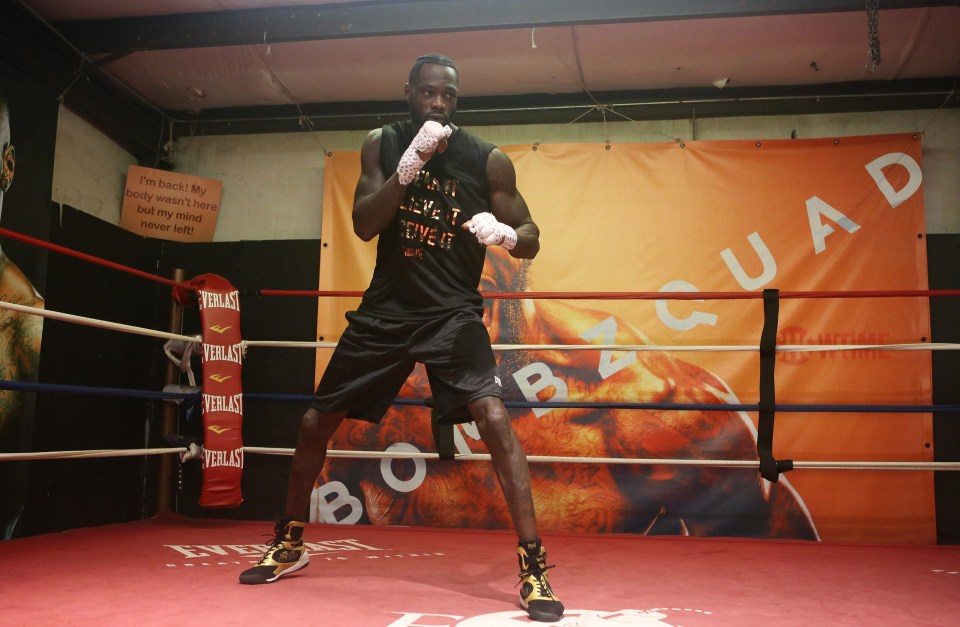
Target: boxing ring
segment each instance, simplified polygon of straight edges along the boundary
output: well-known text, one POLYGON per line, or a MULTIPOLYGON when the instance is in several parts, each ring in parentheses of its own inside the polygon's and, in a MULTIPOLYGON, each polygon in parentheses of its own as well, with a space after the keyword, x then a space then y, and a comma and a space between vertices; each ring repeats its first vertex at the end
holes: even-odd
MULTIPOLYGON (((306 535, 313 565, 273 586, 239 586, 236 575, 259 559, 269 523, 184 516, 165 512, 144 520, 0 542, 5 581, 0 598, 0 616, 6 625, 166 624, 178 620, 244 625, 305 620, 335 625, 489 627, 530 623, 516 601, 512 530, 310 523, 306 535)), ((549 530, 542 534, 556 568, 550 580, 568 609, 560 625, 671 625, 946 624, 959 610, 960 547, 620 533, 577 533, 549 530)), ((712 352, 756 352, 760 360, 759 403, 670 403, 634 401, 506 401, 512 411, 550 408, 635 411, 730 411, 757 414, 756 454, 747 459, 635 458, 529 454, 531 467, 544 464, 753 470, 775 485, 793 472, 844 471, 927 472, 960 471, 960 462, 865 461, 778 459, 773 444, 777 413, 956 413, 960 405, 778 404, 773 373, 777 354, 837 351, 953 351, 959 344, 926 342, 903 344, 777 344, 777 309, 782 300, 960 296, 960 290, 840 292, 764 292, 754 293, 688 292, 622 293, 484 292, 485 299, 520 300, 760 300, 765 320, 758 345, 552 344, 493 344, 503 354, 519 351, 712 352)), ((155 401, 167 408, 204 407, 202 390, 173 385, 157 391, 4 381, 0 389, 47 394, 81 394, 155 401)), ((402 447, 379 450, 330 449, 328 458, 390 463, 394 460, 467 465, 489 462, 489 454, 462 452, 437 438, 438 452, 412 451, 402 447)), ((68 323, 145 336, 200 354, 210 339, 0 302, 0 308, 68 323)), ((0 453, 0 462, 159 456, 172 468, 188 446, 150 448, 44 451, 0 453)), ((0 234, 169 286, 182 301, 202 290, 195 281, 171 280, 2 229, 0 234)), ((331 349, 336 343, 237 339, 243 350, 331 349)), ((359 296, 357 292, 258 289, 239 296, 333 298, 359 296)), ((243 445, 243 455, 290 456, 294 449, 243 445)), ((300 402, 305 408, 311 395, 247 395, 253 397, 300 402)), ((398 398, 397 405, 428 406, 424 399, 398 398)))

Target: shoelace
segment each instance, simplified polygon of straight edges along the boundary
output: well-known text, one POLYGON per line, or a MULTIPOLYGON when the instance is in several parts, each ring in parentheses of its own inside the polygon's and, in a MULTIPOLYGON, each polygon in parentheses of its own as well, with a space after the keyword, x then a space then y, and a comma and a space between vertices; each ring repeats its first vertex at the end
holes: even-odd
POLYGON ((542 600, 556 600, 556 596, 553 592, 548 580, 546 579, 544 571, 528 571, 526 575, 522 574, 515 588, 522 582, 526 576, 533 576, 535 584, 537 596, 542 600))
POLYGON ((265 543, 266 546, 270 547, 264 554, 258 564, 258 565, 262 565, 269 559, 271 559, 273 554, 279 545, 282 546, 284 540, 282 535, 276 534, 272 535, 264 534, 264 535, 273 539, 269 542, 265 543))
POLYGON ((273 534, 260 534, 267 537, 272 539, 264 544, 267 546, 273 546, 281 542, 282 542, 283 537, 282 533, 277 533, 273 534))
POLYGON ((555 567, 555 565, 547 565, 542 568, 538 567, 534 568, 529 568, 520 572, 518 581, 515 585, 516 588, 527 576, 534 576, 537 581, 537 586, 545 587, 552 595, 552 591, 549 586, 548 582, 540 577, 541 575, 545 575, 547 570, 555 567))
POLYGON ((522 570, 519 577, 523 578, 524 576, 542 573, 555 567, 555 565, 545 565, 541 567, 538 559, 534 558, 533 560, 525 560, 530 564, 527 568, 522 570))
POLYGON ((273 559, 273 556, 278 545, 279 544, 275 544, 266 552, 265 552, 261 559, 258 563, 258 565, 262 565, 268 561, 273 559))

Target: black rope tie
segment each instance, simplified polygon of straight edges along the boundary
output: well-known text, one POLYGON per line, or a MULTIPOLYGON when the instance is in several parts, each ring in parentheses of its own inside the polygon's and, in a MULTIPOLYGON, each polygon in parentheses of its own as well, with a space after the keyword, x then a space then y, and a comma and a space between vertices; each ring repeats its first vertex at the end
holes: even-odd
POLYGON ((776 358, 776 340, 779 310, 779 290, 766 288, 763 292, 764 314, 764 321, 760 344, 760 368, 759 411, 757 449, 760 461, 760 473, 763 478, 776 483, 780 474, 793 469, 793 460, 776 460, 772 453, 776 405, 775 366, 776 358))
POLYGON ((437 451, 440 460, 454 460, 456 451, 453 431, 455 427, 451 424, 445 424, 440 422, 441 415, 436 408, 432 397, 427 397, 424 404, 431 409, 431 428, 437 451))

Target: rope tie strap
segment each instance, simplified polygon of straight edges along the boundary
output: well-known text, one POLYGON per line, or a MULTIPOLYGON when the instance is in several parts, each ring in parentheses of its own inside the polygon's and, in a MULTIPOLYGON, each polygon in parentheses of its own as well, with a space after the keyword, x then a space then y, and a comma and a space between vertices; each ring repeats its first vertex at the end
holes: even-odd
POLYGON ((760 355, 759 419, 758 423, 757 450, 760 460, 760 473, 763 478, 776 484, 780 474, 793 469, 793 460, 776 460, 772 453, 776 408, 775 365, 776 361, 776 339, 779 310, 779 290, 766 288, 763 292, 764 320, 759 350, 760 355))

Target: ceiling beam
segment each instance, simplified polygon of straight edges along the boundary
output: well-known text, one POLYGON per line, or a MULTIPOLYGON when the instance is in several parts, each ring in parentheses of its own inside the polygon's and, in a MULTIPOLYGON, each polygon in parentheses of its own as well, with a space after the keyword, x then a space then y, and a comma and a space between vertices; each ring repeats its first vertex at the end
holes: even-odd
MULTIPOLYGON (((957 78, 938 78, 769 87, 727 88, 722 91, 704 88, 623 92, 600 92, 592 94, 600 106, 583 93, 460 98, 455 121, 469 127, 495 125, 590 123, 682 119, 769 115, 802 115, 872 111, 931 110, 960 107, 960 94, 956 90, 957 78)), ((311 103, 300 105, 279 105, 205 110, 199 113, 171 112, 174 136, 211 135, 319 131, 368 130, 410 116, 405 103, 398 101, 381 102, 311 103)))
POLYGON ((166 120, 162 114, 138 101, 129 94, 104 78, 101 73, 86 72, 83 56, 64 41, 33 13, 25 9, 19 3, 5 2, 0 5, 0 56, 6 67, 48 91, 51 99, 61 99, 66 106, 116 142, 145 165, 154 165, 158 156, 158 145, 166 120))
MULTIPOLYGON (((57 22, 53 26, 79 50, 88 55, 103 54, 121 55, 139 51, 207 47, 465 31, 732 17, 865 11, 865 0, 739 0, 735 3, 707 0, 487 0, 481 3, 474 0, 409 0, 402 2, 382 1, 247 9, 139 17, 57 22)), ((886 0, 880 3, 881 10, 960 5, 957 0, 886 0)))

